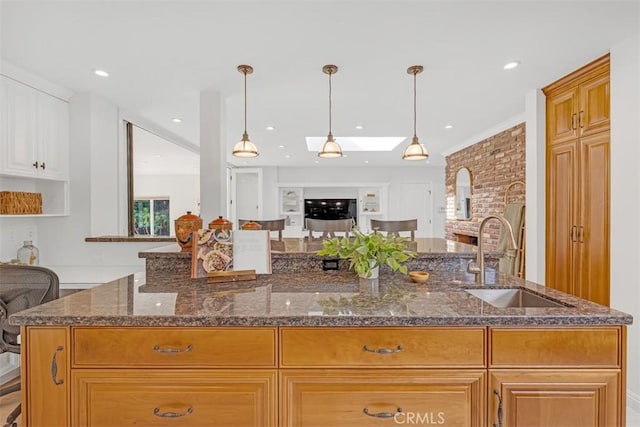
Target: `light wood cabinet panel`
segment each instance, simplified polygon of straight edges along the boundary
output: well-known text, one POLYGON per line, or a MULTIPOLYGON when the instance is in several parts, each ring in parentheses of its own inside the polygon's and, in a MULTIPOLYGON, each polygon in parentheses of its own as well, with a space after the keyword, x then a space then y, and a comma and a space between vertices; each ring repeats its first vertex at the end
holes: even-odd
POLYGON ((624 425, 624 416, 620 410, 619 402, 620 384, 620 371, 616 370, 539 370, 490 370, 489 424, 513 427, 618 427, 624 425), (502 413, 502 421, 498 414, 500 408, 502 413))
POLYGON ((92 370, 78 369, 73 372, 73 405, 72 425, 96 427, 127 426, 197 426, 264 427, 276 425, 276 370, 258 370, 132 370, 92 370))
POLYGON ((547 133, 550 144, 556 144, 572 140, 577 137, 578 115, 576 111, 578 103, 577 99, 579 90, 575 89, 556 94, 547 98, 547 133))
POLYGON ((22 353, 22 365, 27 368, 22 369, 22 396, 23 402, 22 421, 25 426, 38 426, 57 427, 69 426, 69 408, 70 376, 69 357, 70 353, 68 329, 63 327, 23 327, 21 334, 23 338, 22 353))
POLYGON ((605 305, 609 305, 610 285, 609 213, 610 205, 610 156, 609 152, 610 136, 609 56, 605 55, 582 68, 542 89, 547 97, 546 214, 546 285, 553 288, 605 305))
POLYGON ((73 365, 79 367, 162 367, 173 367, 177 365, 188 367, 276 367, 276 328, 120 328, 74 327, 73 331, 74 347, 73 365))
POLYGON ((479 370, 369 370, 288 370, 281 370, 280 378, 281 390, 280 395, 281 425, 289 427, 344 426, 384 426, 402 424, 465 426, 483 426, 485 421, 485 370, 479 370))
POLYGON ((486 358, 485 344, 486 336, 486 328, 456 328, 434 327, 420 328, 281 328, 281 367, 365 367, 370 368, 409 367, 484 367, 486 358), (448 345, 438 345, 444 342, 448 345))
POLYGON ((620 368, 622 363, 622 332, 620 327, 607 327, 597 328, 592 328, 494 328, 490 328, 490 350, 489 367, 579 367, 620 368))
POLYGON ((570 294, 575 294, 575 287, 577 271, 573 268, 577 256, 576 252, 577 218, 579 195, 577 190, 579 177, 577 164, 578 160, 578 152, 575 140, 550 146, 547 152, 547 166, 548 170, 546 199, 547 207, 547 247, 547 261, 546 265, 547 275, 546 285, 570 294))
POLYGON ((610 132, 604 132, 581 139, 581 178, 580 182, 581 196, 580 216, 579 221, 580 227, 578 239, 580 251, 579 282, 578 296, 597 303, 608 306, 610 302, 609 282, 610 272, 610 241, 609 237, 610 215, 608 207, 610 203, 610 132))
POLYGON ((578 119, 579 135, 586 136, 605 131, 610 129, 610 82, 608 69, 608 65, 606 69, 602 68, 598 69, 600 75, 584 83, 579 86, 579 96, 580 104, 578 114, 578 119))

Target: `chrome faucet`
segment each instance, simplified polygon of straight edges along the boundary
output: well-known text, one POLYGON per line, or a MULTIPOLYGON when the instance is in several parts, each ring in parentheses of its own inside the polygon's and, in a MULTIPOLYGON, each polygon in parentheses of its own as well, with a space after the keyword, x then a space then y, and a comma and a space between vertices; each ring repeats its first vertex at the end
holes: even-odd
POLYGON ((467 266, 467 272, 475 274, 475 282, 484 285, 485 283, 485 268, 484 259, 483 236, 484 228, 487 222, 492 219, 499 220, 506 229, 508 234, 508 242, 507 240, 508 249, 517 249, 517 245, 514 236, 512 228, 508 221, 503 216, 497 215, 489 215, 483 219, 480 223, 478 234, 478 241, 477 258, 475 262, 472 259, 467 266))

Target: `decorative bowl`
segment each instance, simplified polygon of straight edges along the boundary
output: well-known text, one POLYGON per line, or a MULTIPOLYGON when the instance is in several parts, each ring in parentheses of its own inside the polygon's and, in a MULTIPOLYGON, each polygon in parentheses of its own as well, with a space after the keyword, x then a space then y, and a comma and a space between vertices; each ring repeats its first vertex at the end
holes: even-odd
POLYGON ((416 283, 426 283, 429 277, 429 273, 424 271, 410 271, 409 274, 411 280, 416 283))

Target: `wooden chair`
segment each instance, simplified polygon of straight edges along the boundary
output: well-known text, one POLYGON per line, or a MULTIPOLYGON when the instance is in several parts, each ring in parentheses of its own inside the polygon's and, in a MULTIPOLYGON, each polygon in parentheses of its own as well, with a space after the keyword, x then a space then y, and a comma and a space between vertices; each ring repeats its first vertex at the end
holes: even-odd
POLYGON ((415 240, 415 232, 417 229, 417 219, 403 220, 382 220, 370 219, 371 230, 385 232, 397 236, 401 236, 400 232, 409 232, 408 250, 417 250, 417 243, 415 240))
MULTIPOLYGON (((261 226, 261 230, 267 230, 277 232, 277 240, 272 239, 271 244, 271 250, 284 251, 283 231, 285 228, 285 219, 269 220, 253 220, 253 222, 257 223, 261 226)), ((241 228, 243 224, 249 222, 250 220, 239 219, 239 227, 241 228)))
POLYGON ((307 218, 306 221, 306 227, 308 231, 308 236, 306 240, 307 247, 307 251, 315 251, 323 248, 322 243, 323 240, 336 237, 336 233, 343 233, 344 236, 348 237, 354 225, 354 221, 350 218, 346 219, 330 220, 313 219, 307 218), (318 238, 314 236, 313 232, 322 233, 318 238))

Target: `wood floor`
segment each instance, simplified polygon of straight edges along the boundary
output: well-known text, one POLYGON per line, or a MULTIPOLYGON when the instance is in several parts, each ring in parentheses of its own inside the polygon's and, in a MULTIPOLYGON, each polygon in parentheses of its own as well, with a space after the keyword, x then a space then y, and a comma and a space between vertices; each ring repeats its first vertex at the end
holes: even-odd
MULTIPOLYGON (((4 425, 6 421, 6 418, 10 412, 12 412, 19 403, 21 399, 21 395, 20 391, 19 391, 0 397, 0 426, 4 425)), ((19 427, 21 426, 21 416, 19 416, 16 421, 19 427)), ((19 381, 19 377, 6 384, 8 385, 19 381)))

